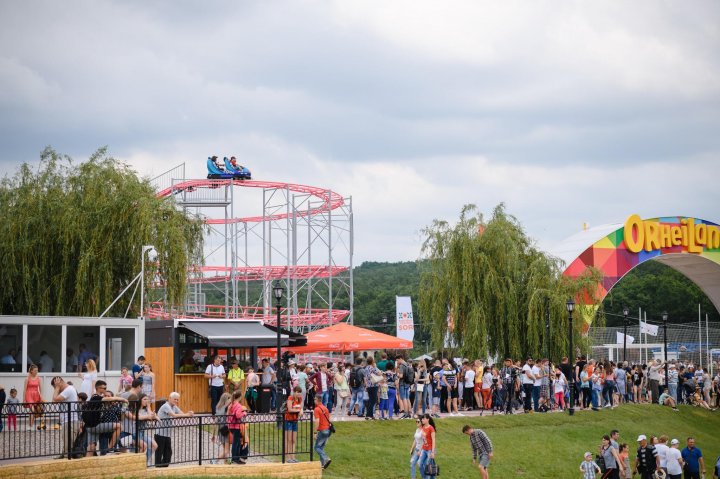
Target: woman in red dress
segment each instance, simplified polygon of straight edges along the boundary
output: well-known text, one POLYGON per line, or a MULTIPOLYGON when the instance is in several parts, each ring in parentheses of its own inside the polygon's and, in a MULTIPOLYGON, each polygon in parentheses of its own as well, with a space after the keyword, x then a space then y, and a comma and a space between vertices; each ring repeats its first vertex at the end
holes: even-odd
MULTIPOLYGON (((28 429, 34 429, 35 419, 41 417, 43 409, 42 405, 41 384, 40 378, 38 376, 38 366, 34 365, 30 365, 28 375, 25 380, 24 387, 24 403, 31 403, 28 407, 31 411, 29 419, 28 429)), ((41 421, 39 426, 37 428, 38 430, 45 429, 45 424, 41 421)))

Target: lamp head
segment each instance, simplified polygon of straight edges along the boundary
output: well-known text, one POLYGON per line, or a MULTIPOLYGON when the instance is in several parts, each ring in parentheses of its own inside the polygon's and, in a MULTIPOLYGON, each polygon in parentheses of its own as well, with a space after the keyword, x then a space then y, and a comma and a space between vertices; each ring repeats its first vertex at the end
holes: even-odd
POLYGON ((566 307, 568 312, 573 312, 575 305, 574 299, 570 298, 566 301, 566 307))
POLYGON ((279 281, 275 281, 273 287, 273 292, 274 296, 278 301, 282 299, 285 290, 284 289, 281 285, 279 281))
POLYGON ((623 314, 626 318, 629 314, 629 308, 627 306, 623 306, 623 314))
POLYGON ((663 322, 667 322, 668 318, 668 314, 665 310, 662 314, 662 318, 663 322))

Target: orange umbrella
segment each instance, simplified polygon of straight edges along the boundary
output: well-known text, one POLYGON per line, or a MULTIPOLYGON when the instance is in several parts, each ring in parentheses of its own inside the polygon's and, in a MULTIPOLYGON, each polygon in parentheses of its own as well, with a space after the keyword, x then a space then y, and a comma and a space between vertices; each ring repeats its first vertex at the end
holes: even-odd
POLYGON ((412 341, 405 340, 393 336, 343 323, 339 323, 335 325, 308 333, 306 346, 292 348, 285 348, 295 353, 300 353, 326 351, 343 352, 374 349, 412 349, 413 345, 412 341))

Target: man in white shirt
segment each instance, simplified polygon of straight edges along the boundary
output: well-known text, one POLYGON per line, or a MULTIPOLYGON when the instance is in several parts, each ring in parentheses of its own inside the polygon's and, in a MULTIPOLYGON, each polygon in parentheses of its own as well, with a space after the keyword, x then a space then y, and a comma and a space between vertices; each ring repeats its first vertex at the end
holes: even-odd
POLYGON ((532 376, 534 376, 532 394, 534 411, 538 412, 539 403, 542 381, 542 375, 543 375, 541 367, 536 364, 531 367, 532 376))
POLYGON ((682 471, 684 464, 680 450, 678 449, 679 445, 679 441, 676 439, 672 439, 666 455, 666 463, 668 479, 680 479, 681 477, 682 471))
POLYGON ((534 362, 532 358, 528 358, 525 364, 522 368, 522 384, 524 395, 524 412, 527 413, 531 411, 531 400, 535 378, 532 372, 534 362))
POLYGON ((658 404, 659 397, 659 393, 660 371, 663 366, 663 362, 659 359, 654 360, 656 361, 650 363, 648 374, 648 385, 652 395, 652 403, 658 404))
POLYGON ((211 400, 211 410, 213 417, 216 413, 216 407, 218 402, 224 391, 224 380, 226 376, 224 367, 220 356, 215 355, 213 362, 214 363, 207 366, 204 377, 209 380, 209 392, 211 400))
POLYGON ((476 373, 474 369, 467 364, 464 364, 465 369, 464 380, 464 389, 463 393, 464 403, 466 410, 473 410, 474 392, 474 382, 476 373))
POLYGON ((660 465, 663 469, 667 470, 667 455, 670 448, 668 447, 667 443, 669 440, 668 436, 663 435, 658 438, 659 443, 654 446, 657 452, 660 459, 660 465))
POLYGON ((53 396, 53 402, 67 402, 70 409, 61 409, 60 418, 61 424, 70 429, 71 433, 62 432, 63 442, 63 453, 59 458, 65 459, 71 450, 74 439, 78 430, 79 422, 77 410, 78 402, 79 401, 76 389, 71 385, 67 384, 64 379, 58 376, 51 380, 51 385, 54 389, 53 396))
MULTIPOLYGON (((276 380, 276 374, 274 369, 269 363, 268 359, 262 359, 262 366, 259 372, 262 372, 261 379, 261 386, 269 386, 274 384, 276 380)), ((276 411, 276 391, 275 387, 271 387, 271 409, 276 411)))

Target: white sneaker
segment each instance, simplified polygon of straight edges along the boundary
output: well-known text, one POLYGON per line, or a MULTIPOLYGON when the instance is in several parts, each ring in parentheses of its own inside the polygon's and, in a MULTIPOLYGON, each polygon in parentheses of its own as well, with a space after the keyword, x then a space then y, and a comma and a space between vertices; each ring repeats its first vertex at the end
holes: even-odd
POLYGON ((455 415, 464 417, 465 415, 459 412, 455 415))

